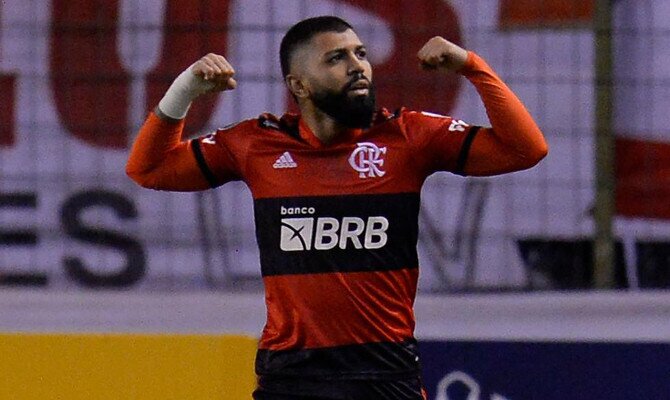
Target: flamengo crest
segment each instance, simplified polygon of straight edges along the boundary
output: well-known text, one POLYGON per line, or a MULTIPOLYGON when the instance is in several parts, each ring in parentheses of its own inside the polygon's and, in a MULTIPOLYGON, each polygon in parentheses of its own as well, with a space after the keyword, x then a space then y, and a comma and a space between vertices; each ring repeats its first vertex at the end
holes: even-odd
POLYGON ((384 164, 384 160, 382 157, 386 154, 387 148, 385 147, 379 147, 375 144, 370 142, 364 142, 362 143, 357 143, 357 148, 352 153, 349 158, 349 162, 353 169, 358 172, 360 178, 373 177, 380 177, 385 175, 385 171, 381 169, 384 164))

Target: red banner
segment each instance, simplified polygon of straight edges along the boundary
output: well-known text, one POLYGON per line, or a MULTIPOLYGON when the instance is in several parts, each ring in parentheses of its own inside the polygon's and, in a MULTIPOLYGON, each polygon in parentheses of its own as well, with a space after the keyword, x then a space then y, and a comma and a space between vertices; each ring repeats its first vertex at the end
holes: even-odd
MULTIPOLYGON (((16 79, 13 75, 9 75, 0 73, 0 93, 2 93, 3 101, 3 107, 0 107, 0 147, 12 146, 15 140, 14 131, 15 87, 16 79)), ((2 15, 2 9, 3 3, 0 1, 0 18, 2 15)), ((2 49, 0 45, 0 61, 2 58, 2 49)), ((0 30, 0 39, 2 34, 2 30, 0 30)))
POLYGON ((548 24, 554 26, 560 25, 573 26, 577 24, 587 24, 592 21, 595 4, 595 0, 545 0, 541 1, 535 0, 500 0, 500 23, 503 28, 525 27, 542 27, 548 24))

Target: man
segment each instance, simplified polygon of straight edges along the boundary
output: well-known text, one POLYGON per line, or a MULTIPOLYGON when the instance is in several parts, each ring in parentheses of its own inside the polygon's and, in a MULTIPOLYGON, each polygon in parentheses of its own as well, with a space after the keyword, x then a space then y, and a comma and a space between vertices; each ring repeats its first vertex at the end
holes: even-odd
POLYGON ((457 71, 471 81, 479 92, 493 128, 474 127, 452 118, 429 113, 400 110, 394 114, 376 109, 372 73, 365 47, 349 24, 336 17, 316 17, 299 22, 288 31, 281 44, 280 55, 285 84, 299 105, 300 115, 287 114, 279 118, 266 114, 198 139, 181 142, 181 133, 189 104, 201 93, 236 89, 235 71, 223 56, 209 54, 180 74, 144 125, 133 146, 126 171, 140 185, 153 189, 186 191, 207 189, 240 179, 250 187, 254 200, 256 226, 267 305, 267 322, 260 340, 255 367, 260 380, 254 399, 425 399, 420 380, 419 356, 413 333, 415 323, 412 309, 418 277, 417 238, 420 188, 427 176, 439 170, 465 175, 490 175, 530 168, 547 154, 547 146, 538 127, 519 100, 480 57, 440 37, 431 38, 417 54, 422 67, 446 72, 457 71))

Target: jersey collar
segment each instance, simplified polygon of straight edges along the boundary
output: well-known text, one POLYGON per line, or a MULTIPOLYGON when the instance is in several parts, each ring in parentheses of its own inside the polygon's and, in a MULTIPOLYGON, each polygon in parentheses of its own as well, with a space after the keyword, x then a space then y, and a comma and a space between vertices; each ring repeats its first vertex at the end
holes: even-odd
POLYGON ((327 144, 322 142, 313 132, 309 127, 303 118, 299 119, 298 129, 299 135, 301 139, 311 146, 317 148, 333 147, 339 144, 354 142, 363 133, 363 129, 360 128, 347 130, 337 137, 330 143, 327 144))

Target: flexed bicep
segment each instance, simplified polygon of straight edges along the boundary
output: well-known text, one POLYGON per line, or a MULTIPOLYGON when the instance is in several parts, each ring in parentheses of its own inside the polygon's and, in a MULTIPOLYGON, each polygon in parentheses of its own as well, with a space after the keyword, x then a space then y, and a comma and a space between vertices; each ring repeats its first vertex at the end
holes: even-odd
MULTIPOLYGON (((537 152, 531 149, 521 150, 516 146, 504 139, 492 128, 480 128, 472 139, 463 168, 464 175, 475 176, 488 176, 495 175, 527 169, 537 164, 543 156, 536 155, 537 152)), ((509 132, 502 136, 514 135, 514 132, 509 132)))
POLYGON ((542 132, 522 102, 485 62, 474 53, 469 53, 468 61, 461 73, 472 82, 481 98, 492 126, 491 128, 482 128, 473 139, 464 170, 465 174, 481 176, 498 174, 526 169, 535 165, 547 155, 548 147, 542 132))

